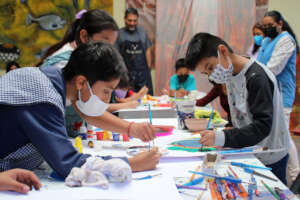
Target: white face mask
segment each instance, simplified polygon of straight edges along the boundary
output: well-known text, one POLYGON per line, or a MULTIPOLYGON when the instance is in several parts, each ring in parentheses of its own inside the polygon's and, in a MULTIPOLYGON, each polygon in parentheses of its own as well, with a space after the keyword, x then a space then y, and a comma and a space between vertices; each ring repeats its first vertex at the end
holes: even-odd
POLYGON ((227 59, 229 63, 228 69, 226 69, 220 64, 220 60, 219 51, 218 53, 218 62, 219 62, 214 70, 210 75, 209 78, 212 82, 213 81, 218 84, 223 84, 227 82, 232 76, 233 72, 233 66, 228 57, 227 59))
POLYGON ((110 105, 103 102, 103 101, 99 99, 99 97, 93 94, 89 84, 87 82, 89 90, 91 96, 90 97, 88 100, 89 101, 83 102, 81 99, 80 89, 78 95, 79 96, 79 100, 76 101, 76 105, 79 110, 84 114, 88 116, 101 116, 108 107, 110 105))

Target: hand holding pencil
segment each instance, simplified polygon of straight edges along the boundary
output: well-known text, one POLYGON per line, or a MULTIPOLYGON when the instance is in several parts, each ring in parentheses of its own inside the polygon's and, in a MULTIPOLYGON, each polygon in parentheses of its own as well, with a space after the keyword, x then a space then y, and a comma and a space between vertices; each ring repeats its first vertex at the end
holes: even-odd
POLYGON ((201 138, 199 141, 199 143, 200 143, 204 146, 214 146, 215 142, 215 132, 210 130, 205 130, 200 132, 201 138))
POLYGON ((214 111, 214 109, 212 108, 209 119, 207 125, 206 130, 200 132, 201 138, 199 142, 200 143, 204 146, 214 146, 215 142, 215 132, 210 130, 208 130, 210 126, 212 119, 214 111))

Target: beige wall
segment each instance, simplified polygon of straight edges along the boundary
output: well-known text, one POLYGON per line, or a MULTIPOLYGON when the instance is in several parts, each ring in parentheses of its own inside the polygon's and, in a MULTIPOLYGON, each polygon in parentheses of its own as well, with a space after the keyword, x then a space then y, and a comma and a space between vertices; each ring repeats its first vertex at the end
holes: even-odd
POLYGON ((299 13, 300 11, 300 0, 285 0, 287 1, 281 0, 269 0, 269 10, 278 10, 283 16, 290 25, 295 33, 298 41, 299 41, 300 35, 300 25, 299 21, 300 17, 299 13))

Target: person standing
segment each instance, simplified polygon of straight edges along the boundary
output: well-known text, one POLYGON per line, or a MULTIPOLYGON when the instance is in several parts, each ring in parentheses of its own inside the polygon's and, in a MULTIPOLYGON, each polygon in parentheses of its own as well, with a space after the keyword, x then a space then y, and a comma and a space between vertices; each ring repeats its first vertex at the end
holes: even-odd
POLYGON ((146 31, 143 27, 137 25, 139 16, 138 11, 134 8, 128 8, 125 12, 125 18, 124 16, 125 23, 125 27, 121 28, 119 32, 117 40, 115 44, 116 47, 122 55, 131 77, 133 82, 134 88, 134 92, 138 92, 141 88, 145 86, 149 89, 148 93, 153 95, 152 81, 151 76, 150 70, 151 62, 151 56, 150 47, 153 45, 146 31))
MULTIPOLYGON (((260 49, 257 59, 260 62, 266 65, 267 68, 275 75, 278 82, 279 88, 282 94, 283 105, 284 109, 283 110, 286 118, 285 120, 288 127, 289 127, 290 114, 292 110, 292 106, 294 102, 295 97, 296 85, 296 61, 297 53, 299 50, 298 43, 296 39, 295 35, 292 29, 282 16, 278 11, 270 11, 265 14, 263 19, 263 23, 265 38, 260 49)), ((290 157, 288 164, 287 171, 289 175, 294 182, 300 170, 299 162, 299 158, 295 144, 291 137, 290 138, 291 148, 289 153, 290 157)))
POLYGON ((263 24, 257 23, 253 26, 252 30, 253 38, 253 43, 249 48, 246 54, 252 58, 256 59, 258 55, 260 47, 261 47, 263 39, 264 39, 263 26, 261 25, 263 24))

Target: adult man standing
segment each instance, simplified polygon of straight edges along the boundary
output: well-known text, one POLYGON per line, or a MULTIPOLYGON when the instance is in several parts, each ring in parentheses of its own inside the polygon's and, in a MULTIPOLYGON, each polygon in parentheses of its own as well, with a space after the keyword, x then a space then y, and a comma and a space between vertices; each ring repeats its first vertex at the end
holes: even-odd
POLYGON ((125 27, 121 28, 119 32, 117 40, 115 45, 123 57, 129 72, 133 81, 134 91, 137 92, 144 86, 148 87, 149 91, 149 94, 153 95, 152 83, 150 71, 151 55, 150 48, 152 45, 152 43, 146 32, 146 30, 142 27, 137 25, 139 16, 138 11, 134 8, 128 8, 125 12, 125 18, 124 16, 125 23, 125 27))

